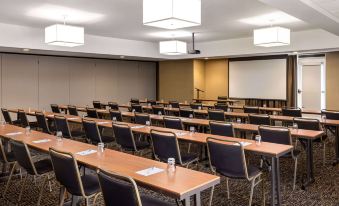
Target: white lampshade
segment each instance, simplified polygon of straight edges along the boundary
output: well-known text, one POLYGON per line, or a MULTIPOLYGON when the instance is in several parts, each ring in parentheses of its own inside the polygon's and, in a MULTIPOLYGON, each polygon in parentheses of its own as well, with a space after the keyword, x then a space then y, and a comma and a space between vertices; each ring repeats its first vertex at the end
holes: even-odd
POLYGON ((254 33, 254 45, 258 46, 267 47, 282 46, 289 45, 290 43, 290 30, 286 28, 280 27, 268 27, 270 28, 255 29, 253 33, 254 33))
POLYGON ((84 29, 83 27, 79 27, 60 24, 54 24, 56 25, 52 25, 45 28, 45 43, 52 45, 61 46, 73 47, 83 45, 84 43, 84 29))
POLYGON ((171 55, 180 55, 187 54, 187 46, 186 42, 179 41, 175 40, 170 40, 172 41, 161 41, 159 44, 159 46, 160 54, 171 55))
POLYGON ((201 0, 143 0, 143 25, 158 27, 168 29, 175 29, 187 27, 197 26, 201 24, 201 0))

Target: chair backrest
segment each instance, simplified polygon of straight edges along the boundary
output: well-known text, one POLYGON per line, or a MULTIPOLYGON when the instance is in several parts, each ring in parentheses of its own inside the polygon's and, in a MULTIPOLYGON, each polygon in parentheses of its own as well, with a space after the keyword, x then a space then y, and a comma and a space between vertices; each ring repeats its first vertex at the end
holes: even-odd
POLYGON ((134 111, 139 113, 143 113, 142 105, 138 104, 132 104, 131 106, 132 112, 134 109, 134 111))
POLYGON ((269 115, 265 114, 249 114, 249 122, 250 124, 261 125, 271 125, 271 121, 269 115))
POLYGON ((7 109, 3 108, 1 108, 2 112, 5 122, 9 124, 13 124, 11 117, 7 109))
POLYGON ((222 110, 226 112, 228 108, 228 105, 223 103, 215 103, 214 106, 214 108, 218 110, 222 110))
POLYGON ((264 142, 268 142, 280 144, 291 145, 292 143, 292 141, 290 131, 289 129, 285 127, 269 126, 259 126, 259 133, 261 136, 261 140, 264 142))
POLYGON ((95 108, 86 108, 87 113, 87 117, 94 118, 99 118, 97 111, 95 108))
POLYGON ((134 137, 130 127, 126 124, 121 124, 113 123, 112 128, 113 126, 113 130, 114 136, 118 145, 120 145, 123 149, 127 149, 135 151, 137 151, 137 150, 134 137))
POLYGON ((85 133, 87 139, 91 141, 91 142, 96 144, 97 143, 102 142, 101 135, 99 131, 98 127, 95 121, 91 120, 82 119, 82 122, 85 133))
POLYGON ((55 115, 54 117, 55 127, 56 131, 61 131, 64 138, 72 138, 72 137, 69 126, 67 119, 63 116, 55 115))
POLYGON ((180 105, 178 101, 169 101, 169 103, 172 107, 173 108, 180 108, 180 105))
POLYGON ((235 178, 244 178, 248 179, 248 173, 245 156, 244 149, 240 142, 224 140, 216 138, 209 137, 206 141, 207 141, 207 145, 209 157, 210 164, 212 171, 217 172, 222 172, 222 174, 228 177, 235 178))
POLYGON ((339 111, 329 110, 322 110, 321 112, 322 116, 324 116, 327 118, 325 119, 339 120, 339 111))
POLYGON ((123 122, 121 121, 123 121, 121 111, 117 110, 110 109, 109 111, 111 119, 113 119, 113 117, 115 117, 117 121, 123 122))
POLYGON ((320 121, 317 119, 306 118, 302 118, 298 117, 300 118, 294 118, 292 122, 297 124, 299 129, 312 130, 318 131, 322 130, 321 128, 320 121))
POLYGON ((151 119, 149 115, 150 114, 136 113, 135 114, 135 123, 138 124, 146 125, 146 121, 149 121, 151 124, 151 119))
POLYGON ((114 102, 108 102, 108 105, 110 109, 115 110, 119 110, 119 106, 118 103, 114 102))
POLYGON ((191 103, 190 105, 191 109, 199 109, 199 107, 202 108, 202 103, 191 103))
POLYGON ((72 105, 68 105, 68 111, 70 115, 79 116, 76 106, 72 105))
POLYGON ((163 118, 164 124, 164 126, 167 128, 182 130, 183 130, 183 126, 182 122, 180 118, 165 117, 163 118))
POLYGON ((53 113, 61 113, 58 105, 56 104, 51 104, 51 109, 53 113))
POLYGON ((236 136, 234 134, 234 129, 232 123, 221 122, 215 121, 211 121, 209 122, 210 132, 211 134, 216 135, 232 137, 236 136))
POLYGON ((221 121, 225 121, 225 117, 224 110, 219 110, 215 109, 213 110, 208 110, 208 117, 210 120, 221 121))
POLYGON ((225 104, 225 101, 222 101, 222 100, 226 100, 229 98, 226 96, 218 96, 217 100, 221 100, 221 101, 216 101, 218 102, 216 103, 221 103, 225 104))
POLYGON ((136 98, 131 98, 130 103, 133 104, 140 104, 140 100, 136 98))
POLYGON ((32 160, 31 155, 27 146, 24 142, 15 140, 11 140, 11 148, 15 157, 16 160, 19 165, 26 170, 28 174, 33 175, 37 175, 37 172, 32 160))
POLYGON ((187 118, 191 116, 191 114, 194 118, 194 111, 191 109, 184 108, 180 108, 179 111, 179 116, 181 117, 185 117, 187 118))
POLYGON ((93 101, 93 107, 96 109, 102 109, 102 105, 100 101, 93 101))
POLYGON ((1 137, 0 139, 0 162, 4 164, 8 163, 7 155, 6 150, 4 146, 1 137))
POLYGON ((73 195, 80 196, 85 196, 85 194, 77 162, 72 153, 64 152, 58 150, 54 148, 50 148, 49 151, 50 156, 54 171, 56 180, 62 185, 66 188, 67 191, 73 195))
POLYGON ((35 114, 37 121, 38 126, 44 133, 51 134, 51 131, 50 130, 45 116, 44 113, 40 112, 35 112, 35 114))
POLYGON ((259 107, 255 106, 244 106, 243 109, 244 109, 244 113, 249 113, 258 114, 259 112, 259 107))
POLYGON ((154 114, 159 114, 160 111, 161 113, 161 115, 165 115, 165 111, 163 106, 152 106, 153 115, 154 114))
POLYGON ((125 176, 118 174, 105 171, 100 169, 98 172, 98 177, 105 205, 109 206, 110 205, 136 206, 142 206, 140 197, 137 186, 135 182, 131 177, 125 176))
POLYGON ((291 108, 283 107, 282 110, 282 115, 285 116, 300 117, 302 117, 302 112, 300 108, 291 108))
POLYGON ((154 100, 147 100, 147 104, 149 105, 150 104, 152 106, 157 105, 157 102, 154 100))
POLYGON ((18 110, 18 118, 22 127, 25 127, 30 126, 29 121, 27 117, 26 112, 23 110, 18 110))
POLYGON ((175 158, 176 163, 181 164, 182 164, 181 156, 178 141, 175 133, 163 131, 152 130, 151 129, 150 134, 152 141, 152 145, 154 154, 156 158, 163 162, 167 162, 169 157, 170 158, 175 158))

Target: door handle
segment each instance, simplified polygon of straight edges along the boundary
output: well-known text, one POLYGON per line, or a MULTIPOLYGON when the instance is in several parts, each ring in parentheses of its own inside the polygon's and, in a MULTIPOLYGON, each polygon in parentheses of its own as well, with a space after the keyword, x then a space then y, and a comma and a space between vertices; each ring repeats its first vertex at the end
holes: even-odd
POLYGON ((299 88, 297 91, 298 94, 301 94, 302 92, 301 88, 300 90, 299 88))

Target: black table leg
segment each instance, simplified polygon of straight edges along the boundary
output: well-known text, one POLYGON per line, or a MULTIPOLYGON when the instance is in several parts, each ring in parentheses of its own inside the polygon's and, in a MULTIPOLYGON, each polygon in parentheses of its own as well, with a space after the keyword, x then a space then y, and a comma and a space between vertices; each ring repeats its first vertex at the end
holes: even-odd
POLYGON ((281 205, 281 201, 280 184, 280 173, 279 158, 275 157, 272 157, 272 161, 271 178, 271 205, 281 205))
POLYGON ((303 181, 302 189, 305 190, 307 186, 314 182, 315 181, 314 178, 313 167, 314 169, 313 162, 313 141, 311 139, 307 139, 306 149, 307 159, 307 177, 306 181, 303 181))

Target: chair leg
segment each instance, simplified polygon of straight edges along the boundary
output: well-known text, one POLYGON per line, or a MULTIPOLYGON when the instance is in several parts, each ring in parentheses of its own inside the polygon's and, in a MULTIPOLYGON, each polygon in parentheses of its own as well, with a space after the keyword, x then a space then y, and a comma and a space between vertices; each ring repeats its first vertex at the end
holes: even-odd
POLYGON ((43 178, 43 183, 42 181, 41 188, 39 194, 37 205, 38 206, 40 206, 41 201, 44 189, 45 189, 46 183, 49 178, 47 177, 49 176, 47 176, 43 178))
POLYGON ((188 153, 190 153, 191 145, 191 143, 189 143, 188 146, 188 153))
POLYGON ((66 188, 63 186, 60 187, 59 202, 59 206, 63 206, 64 205, 64 201, 66 192, 66 188))
POLYGON ((326 160, 326 145, 324 141, 323 143, 323 166, 325 166, 326 160))
POLYGON ((297 168, 297 163, 298 161, 297 160, 299 159, 295 158, 295 163, 294 172, 293 187, 293 191, 295 189, 296 183, 297 168))
POLYGON ((226 182, 227 192, 227 199, 230 199, 230 195, 229 184, 229 178, 226 178, 226 182))
POLYGON ((22 195, 24 188, 24 187, 26 184, 28 178, 28 174, 26 174, 26 175, 22 181, 23 182, 21 186, 20 193, 19 191, 19 196, 17 202, 18 203, 21 201, 22 195))
POLYGON ((85 198, 85 206, 90 206, 90 202, 89 198, 85 198))
POLYGON ((249 206, 251 206, 252 205, 253 193, 255 185, 255 182, 256 178, 255 178, 251 180, 251 189, 250 193, 249 206))
POLYGON ((265 206, 266 199, 265 198, 265 187, 264 178, 263 180, 260 176, 260 178, 262 189, 262 205, 265 206))
MULTIPOLYGON (((14 170, 15 172, 16 164, 15 162, 12 167, 11 171, 6 184, 4 191, 2 195, 2 197, 5 197, 9 186, 11 180, 13 176, 14 170)), ((20 173, 21 175, 21 171, 20 169, 20 173)))
POLYGON ((209 206, 212 206, 212 203, 214 191, 214 186, 212 186, 210 196, 209 202, 209 206))

